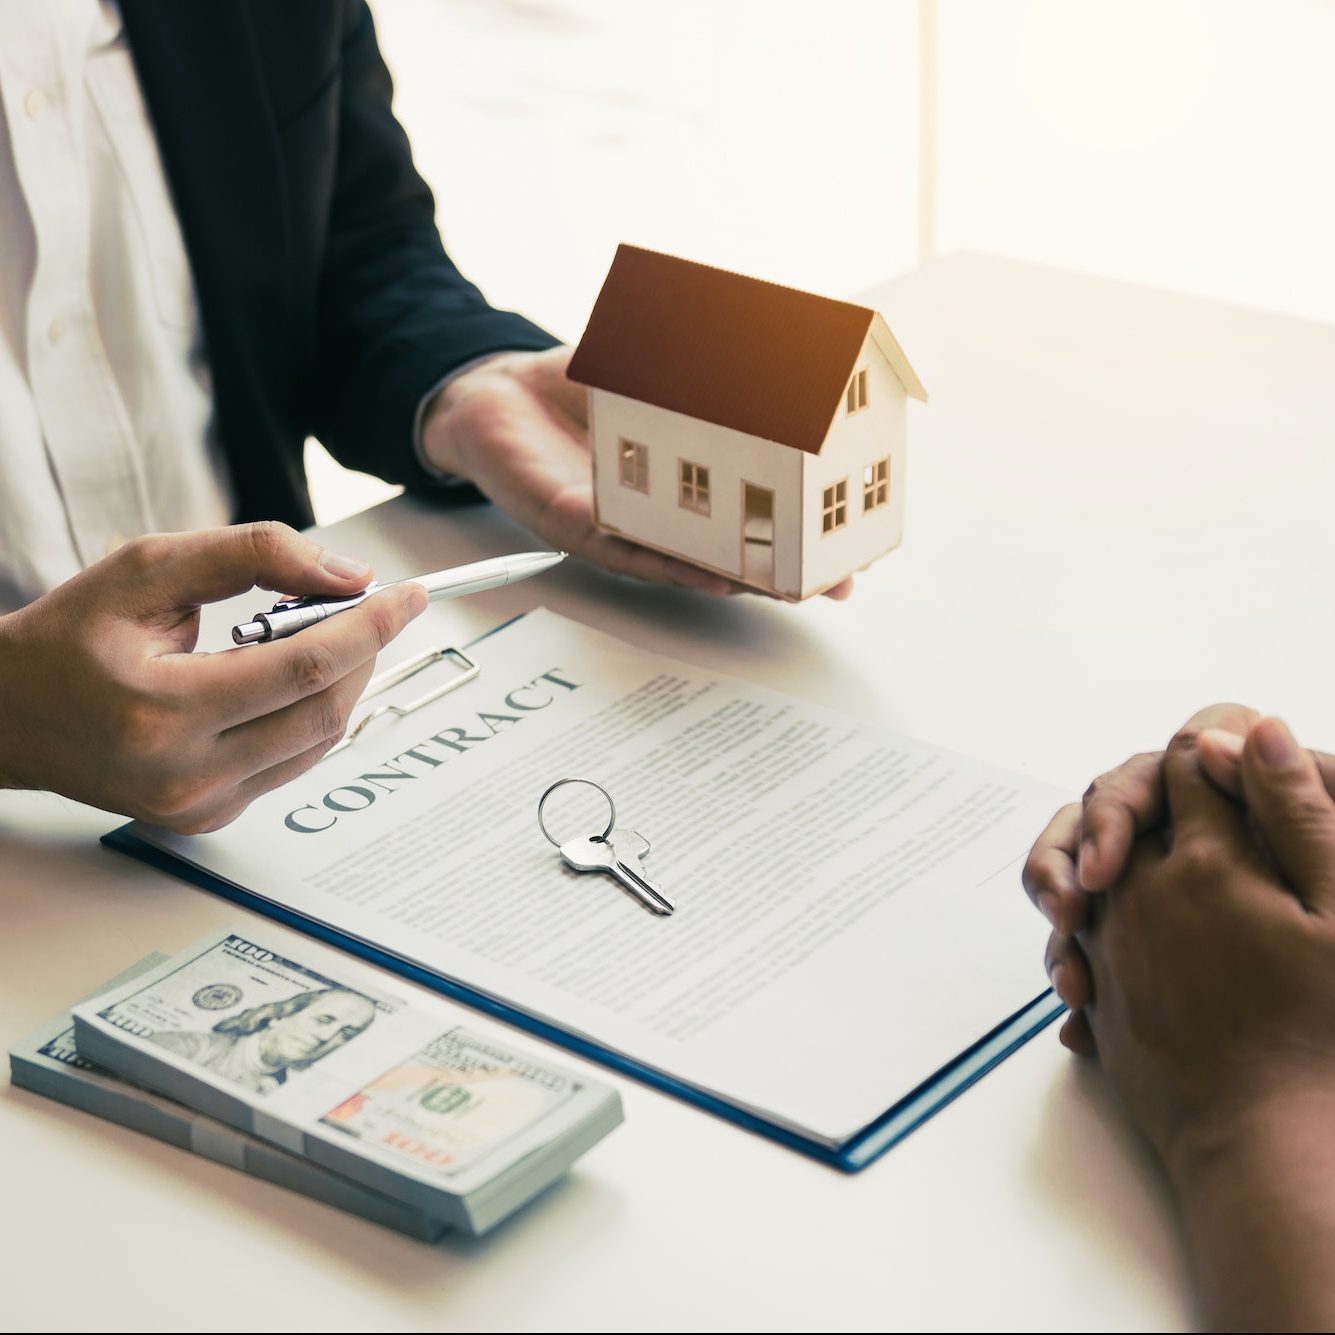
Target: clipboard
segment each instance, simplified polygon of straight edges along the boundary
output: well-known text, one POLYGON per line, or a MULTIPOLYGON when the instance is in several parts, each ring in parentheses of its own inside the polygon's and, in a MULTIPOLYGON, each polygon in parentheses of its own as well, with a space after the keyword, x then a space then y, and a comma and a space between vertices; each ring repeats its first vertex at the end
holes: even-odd
MULTIPOLYGON (((478 991, 442 973, 430 970, 215 876, 138 838, 129 823, 102 836, 102 844, 387 970, 625 1076, 844 1172, 859 1172, 896 1145, 1054 1021, 1066 1009, 1050 988, 1045 990, 994 1027, 835 1148, 742 1108, 695 1086, 478 991)), ((461 647, 429 649, 371 679, 361 702, 386 694, 439 664, 448 663, 456 670, 446 682, 402 703, 387 702, 376 705, 353 724, 347 737, 327 755, 344 748, 382 716, 405 716, 479 677, 481 669, 466 652, 521 618, 511 618, 461 647)))
POLYGON ((371 700, 408 681, 419 673, 429 670, 443 661, 448 661, 458 669, 455 675, 436 687, 402 705, 391 702, 375 705, 350 724, 345 736, 325 753, 320 762, 352 746, 372 723, 384 716, 405 717, 472 681, 480 675, 482 669, 460 649, 446 646, 427 650, 382 673, 372 677, 357 704, 371 700))

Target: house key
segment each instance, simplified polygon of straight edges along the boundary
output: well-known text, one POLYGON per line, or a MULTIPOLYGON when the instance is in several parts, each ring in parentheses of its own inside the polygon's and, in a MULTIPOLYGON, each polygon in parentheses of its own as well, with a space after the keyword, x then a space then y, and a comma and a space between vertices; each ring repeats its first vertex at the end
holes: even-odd
POLYGON ((676 904, 644 873, 641 858, 649 852, 650 842, 634 831, 615 827, 616 811, 614 802, 607 790, 590 780, 569 778, 557 781, 544 792, 538 806, 538 821, 544 836, 559 849, 564 860, 573 870, 601 872, 611 877, 647 910, 659 916, 671 915, 676 904), (601 833, 561 842, 548 830, 542 811, 551 794, 566 784, 580 784, 595 788, 608 803, 609 813, 606 825, 601 833))
POLYGON ((646 909, 658 915, 670 915, 675 909, 675 903, 665 896, 659 887, 644 875, 638 856, 633 854, 622 856, 609 839, 602 835, 573 839, 560 846, 561 855, 567 864, 577 871, 601 871, 615 879, 624 889, 646 909))

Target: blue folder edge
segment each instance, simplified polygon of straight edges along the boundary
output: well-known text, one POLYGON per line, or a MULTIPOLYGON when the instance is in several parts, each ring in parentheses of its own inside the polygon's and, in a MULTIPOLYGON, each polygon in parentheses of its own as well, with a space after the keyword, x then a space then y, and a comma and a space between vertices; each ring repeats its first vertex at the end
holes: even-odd
MULTIPOLYGON (((1050 989, 1042 992, 836 1148, 766 1120, 641 1063, 511 1007, 436 972, 422 968, 217 877, 137 837, 129 823, 101 837, 103 844, 289 926, 579 1055, 850 1174, 863 1169, 929 1119, 1057 1018, 1065 1007, 1050 989)), ((514 616, 463 647, 469 648, 520 618, 514 616)))
POLYGON ((600 1064, 844 1171, 854 1172, 864 1168, 940 1110, 1055 1019, 1064 1008, 1051 990, 1045 991, 915 1088, 836 1149, 751 1114, 645 1065, 490 998, 447 977, 408 962, 210 874, 142 840, 127 825, 103 835, 101 843, 244 906, 600 1064))

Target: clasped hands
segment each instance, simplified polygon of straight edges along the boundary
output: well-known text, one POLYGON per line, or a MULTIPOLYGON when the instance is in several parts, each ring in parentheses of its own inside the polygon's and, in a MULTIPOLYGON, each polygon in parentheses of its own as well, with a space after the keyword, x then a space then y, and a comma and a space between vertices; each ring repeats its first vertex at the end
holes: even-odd
POLYGON ((1080 801, 1060 810, 1035 844, 1024 869, 1025 890, 1053 926, 1045 960, 1054 988, 1070 1010, 1060 1037, 1068 1048, 1097 1059, 1173 1176, 1204 1155, 1217 1155, 1279 1109, 1309 1103, 1325 1112, 1335 1087, 1335 767, 1335 758, 1300 749, 1284 723, 1236 705, 1217 705, 1193 717, 1161 753, 1137 755, 1093 783, 1080 801))

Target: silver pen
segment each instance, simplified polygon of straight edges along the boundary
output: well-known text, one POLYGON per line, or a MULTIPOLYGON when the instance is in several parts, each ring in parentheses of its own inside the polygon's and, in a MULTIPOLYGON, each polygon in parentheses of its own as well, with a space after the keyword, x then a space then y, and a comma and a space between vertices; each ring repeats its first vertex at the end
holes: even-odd
POLYGON ((419 583, 425 588, 431 601, 463 597, 519 581, 548 570, 567 558, 565 552, 527 552, 477 562, 409 579, 370 584, 366 589, 342 599, 315 595, 280 601, 270 611, 257 613, 252 621, 232 627, 232 637, 237 646, 283 638, 325 620, 330 616, 358 605, 373 593, 400 583, 419 583))

